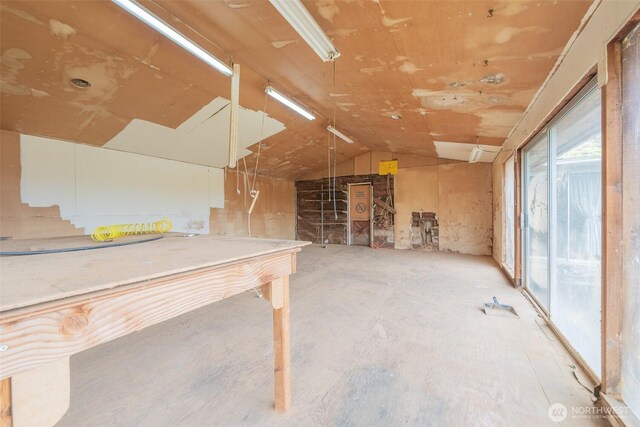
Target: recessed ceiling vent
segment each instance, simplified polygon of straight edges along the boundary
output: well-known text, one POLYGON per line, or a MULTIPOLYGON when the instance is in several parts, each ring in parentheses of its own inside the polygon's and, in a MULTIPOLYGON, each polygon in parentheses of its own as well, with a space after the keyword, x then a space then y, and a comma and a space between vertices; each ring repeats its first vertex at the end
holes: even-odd
POLYGON ((91 87, 91 83, 86 80, 78 78, 74 78, 70 80, 70 83, 74 86, 81 89, 86 89, 90 87, 91 87))

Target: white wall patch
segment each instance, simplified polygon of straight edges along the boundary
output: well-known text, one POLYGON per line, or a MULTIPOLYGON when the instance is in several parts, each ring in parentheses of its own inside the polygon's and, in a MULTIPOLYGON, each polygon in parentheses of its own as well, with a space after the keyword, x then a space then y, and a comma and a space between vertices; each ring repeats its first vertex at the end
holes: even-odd
POLYGON ((187 163, 26 135, 21 135, 21 201, 35 207, 59 206, 61 217, 76 226, 84 228, 87 235, 100 225, 149 222, 168 217, 173 223, 173 232, 209 233, 209 207, 224 207, 224 183, 223 170, 187 163))

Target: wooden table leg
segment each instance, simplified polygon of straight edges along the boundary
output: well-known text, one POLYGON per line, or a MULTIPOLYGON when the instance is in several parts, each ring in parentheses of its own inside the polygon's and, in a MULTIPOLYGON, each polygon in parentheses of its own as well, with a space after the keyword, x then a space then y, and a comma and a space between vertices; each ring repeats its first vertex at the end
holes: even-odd
POLYGON ((11 378, 6 378, 1 380, 0 381, 0 427, 12 427, 12 418, 11 395, 11 378))
POLYGON ((17 373, 13 377, 4 379, 0 383, 0 427, 47 426, 54 426, 67 411, 70 401, 70 378, 69 357, 64 357, 55 361, 42 365, 30 370, 17 373))
POLYGON ((275 401, 275 409, 280 412, 286 412, 290 409, 291 403, 290 366, 290 317, 289 294, 289 277, 287 276, 271 283, 271 294, 273 298, 277 295, 282 303, 273 304, 275 298, 271 300, 274 307, 273 312, 274 348, 275 401))

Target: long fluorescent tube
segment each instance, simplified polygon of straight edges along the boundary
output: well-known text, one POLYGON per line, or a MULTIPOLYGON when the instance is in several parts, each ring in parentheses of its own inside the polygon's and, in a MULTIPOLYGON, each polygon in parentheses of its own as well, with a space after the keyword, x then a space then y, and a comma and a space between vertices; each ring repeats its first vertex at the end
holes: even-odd
POLYGON ((265 90, 267 94, 281 102, 287 106, 300 114, 309 120, 314 120, 315 116, 305 109, 276 90, 273 87, 269 86, 265 90))
POLYGON ((470 163, 474 163, 478 162, 481 156, 483 151, 477 146, 475 146, 472 150, 470 155, 469 162, 470 163))
POLYGON ((335 60, 340 56, 340 52, 336 48, 331 41, 301 2, 300 0, 270 0, 271 3, 278 11, 300 35, 305 41, 318 55, 324 62, 335 60))
POLYGON ((198 58, 228 77, 233 74, 233 70, 224 63, 207 52, 146 9, 142 7, 132 0, 111 0, 116 4, 124 9, 171 40, 198 58))
POLYGON ((355 142, 341 132, 334 128, 333 126, 329 125, 327 128, 327 130, 345 141, 350 144, 352 144, 355 142))

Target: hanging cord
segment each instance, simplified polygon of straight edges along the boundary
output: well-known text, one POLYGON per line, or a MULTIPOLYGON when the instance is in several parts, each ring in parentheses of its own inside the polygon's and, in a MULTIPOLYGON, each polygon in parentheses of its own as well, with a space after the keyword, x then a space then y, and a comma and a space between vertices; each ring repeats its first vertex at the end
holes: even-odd
MULTIPOLYGON (((249 194, 252 199, 252 202, 248 212, 247 223, 249 238, 252 238, 251 225, 251 218, 253 210, 260 192, 256 190, 256 178, 257 180, 259 162, 261 154, 261 149, 263 141, 264 129, 268 98, 268 94, 265 92, 265 97, 264 101, 260 132, 260 136, 258 144, 258 148, 256 161, 254 169, 254 174, 253 179, 249 188, 249 194)), ((248 179, 248 173, 244 156, 243 159, 245 170, 245 178, 248 179)), ((268 85, 271 82, 267 81, 268 85)))
MULTIPOLYGON (((334 166, 333 181, 333 202, 334 218, 337 222, 338 217, 337 213, 336 198, 336 185, 337 163, 337 156, 336 135, 332 133, 333 137, 333 155, 334 157, 333 162, 334 166)), ((332 85, 333 103, 333 125, 336 129, 336 98, 335 94, 336 80, 336 64, 335 59, 332 61, 333 77, 332 85)))
MULTIPOLYGON (((267 114, 267 110, 268 96, 265 91, 265 97, 263 107, 263 111, 261 123, 260 134, 260 139, 258 144, 258 148, 253 180, 250 191, 253 192, 255 189, 256 180, 258 172, 258 166, 260 158, 263 139, 264 131, 265 118, 267 114)), ((270 84, 269 79, 267 84, 270 84)))
POLYGON ((331 133, 327 131, 327 154, 328 176, 327 175, 328 182, 328 200, 330 203, 332 198, 331 195, 331 142, 331 133))

